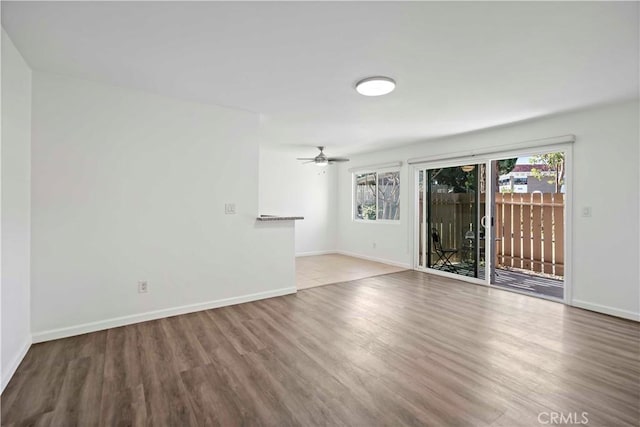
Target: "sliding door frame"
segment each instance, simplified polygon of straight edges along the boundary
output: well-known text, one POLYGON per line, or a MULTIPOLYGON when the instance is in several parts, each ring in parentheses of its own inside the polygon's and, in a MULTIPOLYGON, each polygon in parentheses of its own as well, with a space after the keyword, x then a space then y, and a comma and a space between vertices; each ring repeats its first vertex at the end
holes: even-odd
MULTIPOLYGON (((564 298, 560 300, 543 296, 539 297, 569 305, 573 305, 573 161, 573 140, 567 136, 564 142, 544 144, 547 140, 533 141, 529 144, 523 142, 522 147, 504 150, 497 150, 484 154, 455 155, 417 162, 409 162, 409 171, 414 177, 413 181, 414 185, 411 194, 413 206, 413 219, 409 228, 413 238, 409 239, 412 255, 413 269, 440 276, 447 277, 485 286, 493 287, 491 273, 494 267, 494 257, 495 247, 491 239, 495 234, 495 224, 485 231, 485 249, 485 280, 462 276, 456 274, 420 266, 419 254, 418 250, 420 225, 419 208, 419 170, 461 166, 469 164, 485 164, 488 177, 492 177, 494 172, 494 165, 493 161, 507 158, 531 156, 555 152, 564 152, 566 162, 564 184, 565 188, 564 235, 564 298)), ((494 215, 494 196, 491 190, 492 184, 486 183, 485 212, 489 222, 494 215)), ((530 295, 530 293, 508 289, 503 290, 530 295)), ((425 173, 423 184, 427 185, 425 173)))

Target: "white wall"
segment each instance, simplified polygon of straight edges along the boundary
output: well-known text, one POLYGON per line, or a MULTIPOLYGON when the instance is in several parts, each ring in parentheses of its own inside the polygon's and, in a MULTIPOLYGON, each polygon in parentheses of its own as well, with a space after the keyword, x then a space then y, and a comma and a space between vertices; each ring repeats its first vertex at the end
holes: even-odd
POLYGON ((34 71, 33 84, 32 167, 32 332, 35 341, 235 302, 294 292, 294 223, 258 223, 258 116, 247 112, 199 104, 34 71), (237 215, 224 215, 224 204, 236 202, 237 215), (138 280, 148 280, 149 294, 137 293, 138 280))
POLYGON ((577 139, 574 145, 573 208, 573 304, 616 315, 639 319, 640 309, 640 283, 637 266, 640 260, 639 243, 639 191, 637 185, 639 178, 639 102, 635 100, 627 102, 512 125, 393 149, 354 156, 348 167, 341 166, 338 182, 339 188, 338 245, 339 250, 408 265, 412 264, 411 208, 409 202, 413 179, 406 164, 402 168, 401 220, 399 225, 358 223, 351 220, 351 177, 346 168, 431 155, 456 152, 569 134, 575 134, 577 139), (582 206, 592 206, 592 218, 582 218, 580 214, 582 206))
POLYGON ((260 212, 264 214, 287 215, 302 215, 305 219, 296 222, 295 239, 296 254, 300 255, 333 252, 336 248, 337 181, 337 165, 331 165, 322 168, 296 160, 297 157, 313 157, 313 148, 288 149, 261 147, 260 152, 260 212))
POLYGON ((1 284, 1 389, 5 387, 31 344, 30 325, 30 156, 31 122, 31 71, 6 34, 2 29, 1 41, 2 45, 2 83, 1 182, 1 263, 2 267, 1 284))

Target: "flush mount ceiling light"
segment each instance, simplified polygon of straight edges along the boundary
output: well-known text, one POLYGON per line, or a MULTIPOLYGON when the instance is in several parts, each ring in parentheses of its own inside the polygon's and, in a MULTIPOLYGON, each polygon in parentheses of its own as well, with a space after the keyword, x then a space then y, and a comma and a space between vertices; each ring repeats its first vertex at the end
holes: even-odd
POLYGON ((356 91, 362 95, 367 96, 378 96, 385 95, 391 92, 395 89, 396 84, 394 80, 388 77, 379 76, 375 77, 370 77, 359 81, 356 85, 356 91))

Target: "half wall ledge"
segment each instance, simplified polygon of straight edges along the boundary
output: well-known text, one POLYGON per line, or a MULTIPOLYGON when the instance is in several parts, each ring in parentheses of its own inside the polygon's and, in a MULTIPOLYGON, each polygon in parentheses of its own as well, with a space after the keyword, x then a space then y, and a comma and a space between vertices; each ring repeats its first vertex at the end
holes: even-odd
POLYGON ((286 216, 266 215, 261 215, 255 219, 259 221, 283 221, 298 220, 302 220, 305 218, 302 216, 286 216))

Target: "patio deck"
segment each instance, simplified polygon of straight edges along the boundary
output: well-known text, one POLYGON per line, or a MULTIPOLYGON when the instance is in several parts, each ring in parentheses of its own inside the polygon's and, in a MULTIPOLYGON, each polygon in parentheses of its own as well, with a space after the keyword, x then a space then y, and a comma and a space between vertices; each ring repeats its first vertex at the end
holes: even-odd
POLYGON ((534 294, 535 295, 541 295, 559 299, 563 299, 564 295, 564 280, 555 279, 503 269, 496 269, 496 281, 495 285, 507 289, 513 289, 534 294))
MULTIPOLYGON (((496 283, 493 285, 503 288, 516 290, 534 295, 549 297, 559 299, 564 299, 564 281, 562 280, 500 268, 496 268, 496 283)), ((455 263, 455 267, 458 273, 462 275, 473 276, 474 272, 464 264, 455 263)), ((485 279, 484 268, 480 268, 478 278, 485 279)))

